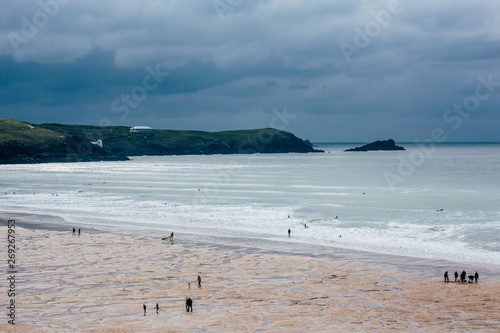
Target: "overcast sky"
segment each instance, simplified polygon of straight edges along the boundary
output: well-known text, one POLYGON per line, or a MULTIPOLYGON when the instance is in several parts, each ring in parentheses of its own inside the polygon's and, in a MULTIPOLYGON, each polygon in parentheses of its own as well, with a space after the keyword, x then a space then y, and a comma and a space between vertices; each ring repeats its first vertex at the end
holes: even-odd
POLYGON ((35 123, 55 122, 80 124, 143 125, 164 129, 222 130, 273 127, 289 131, 304 139, 319 142, 363 142, 391 138, 399 142, 431 139, 435 128, 442 128, 447 141, 500 141, 500 1, 414 0, 149 0, 26 0, 3 2, 0 14, 0 116, 35 123))

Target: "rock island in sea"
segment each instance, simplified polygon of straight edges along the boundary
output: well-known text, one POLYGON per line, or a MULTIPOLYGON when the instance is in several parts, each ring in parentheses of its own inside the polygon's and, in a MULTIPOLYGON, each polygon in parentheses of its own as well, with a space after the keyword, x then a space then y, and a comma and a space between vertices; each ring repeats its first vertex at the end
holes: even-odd
POLYGON ((376 151, 383 150, 388 151, 401 150, 405 150, 405 148, 400 146, 396 145, 394 140, 390 139, 387 140, 377 141, 364 145, 360 147, 353 148, 345 150, 346 152, 359 151, 376 151))

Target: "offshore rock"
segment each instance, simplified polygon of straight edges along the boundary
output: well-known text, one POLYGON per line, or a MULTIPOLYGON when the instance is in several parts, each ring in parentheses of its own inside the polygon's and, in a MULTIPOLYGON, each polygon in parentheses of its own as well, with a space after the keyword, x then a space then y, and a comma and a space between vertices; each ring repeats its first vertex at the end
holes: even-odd
POLYGON ((357 151, 377 151, 381 150, 386 151, 405 150, 405 148, 400 146, 396 145, 394 140, 390 139, 388 140, 376 141, 372 143, 358 147, 345 150, 346 152, 357 151))

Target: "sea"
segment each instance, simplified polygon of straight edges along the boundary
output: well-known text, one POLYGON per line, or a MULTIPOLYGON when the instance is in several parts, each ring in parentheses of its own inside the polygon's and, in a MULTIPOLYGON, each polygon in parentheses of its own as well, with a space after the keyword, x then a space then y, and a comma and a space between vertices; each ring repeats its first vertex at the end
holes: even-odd
POLYGON ((129 161, 0 165, 0 211, 9 213, 50 215, 61 217, 68 226, 91 227, 134 232, 147 232, 158 239, 173 232, 183 235, 201 235, 209 237, 224 237, 235 243, 276 244, 286 242, 410 257, 487 264, 500 264, 500 144, 444 144, 434 145, 404 144, 406 151, 343 152, 357 145, 322 143, 316 147, 325 153, 308 153, 233 155, 139 156, 129 161))

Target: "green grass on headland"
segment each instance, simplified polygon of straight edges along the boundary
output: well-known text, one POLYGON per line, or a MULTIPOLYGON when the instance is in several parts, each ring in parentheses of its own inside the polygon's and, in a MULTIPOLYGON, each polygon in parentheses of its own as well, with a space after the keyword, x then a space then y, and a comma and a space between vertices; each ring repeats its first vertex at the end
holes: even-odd
POLYGON ((161 130, 155 129, 150 133, 131 133, 129 127, 119 126, 110 126, 106 127, 85 125, 45 124, 36 125, 18 121, 0 118, 0 163, 19 163, 63 161, 110 160, 124 160, 127 156, 150 155, 220 154, 284 153, 295 152, 315 152, 309 145, 291 133, 271 128, 214 132, 173 130, 161 130), (102 140, 103 148, 90 143, 102 140))

